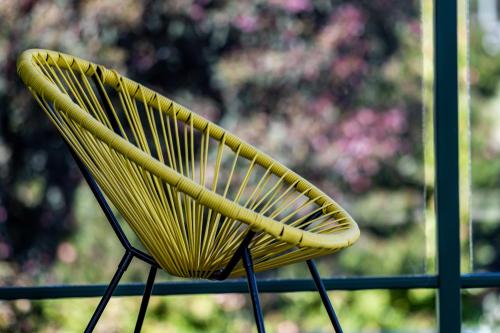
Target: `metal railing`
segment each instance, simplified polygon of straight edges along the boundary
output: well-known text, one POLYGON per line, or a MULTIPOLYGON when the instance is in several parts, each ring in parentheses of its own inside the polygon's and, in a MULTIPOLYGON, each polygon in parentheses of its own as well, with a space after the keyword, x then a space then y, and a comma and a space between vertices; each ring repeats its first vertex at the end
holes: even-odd
MULTIPOLYGON (((326 278, 322 279, 327 290, 334 290, 415 289, 439 289, 438 275, 412 275, 407 276, 354 277, 326 278)), ((26 299, 34 300, 41 299, 75 298, 88 297, 101 297, 107 285, 103 284, 87 285, 64 285, 21 287, 0 287, 0 298, 5 300, 26 299)), ((159 282, 154 285, 152 294, 157 296, 180 295, 207 294, 238 293, 248 293, 248 286, 246 280, 240 279, 217 282, 211 281, 159 282)), ((317 291, 311 279, 270 279, 258 281, 259 292, 268 293, 302 292, 311 291, 317 291)), ((496 287, 500 286, 500 273, 486 273, 482 274, 465 274, 460 277, 460 288, 464 289, 496 287)), ((118 286, 113 296, 143 296, 145 283, 125 283, 118 286)))

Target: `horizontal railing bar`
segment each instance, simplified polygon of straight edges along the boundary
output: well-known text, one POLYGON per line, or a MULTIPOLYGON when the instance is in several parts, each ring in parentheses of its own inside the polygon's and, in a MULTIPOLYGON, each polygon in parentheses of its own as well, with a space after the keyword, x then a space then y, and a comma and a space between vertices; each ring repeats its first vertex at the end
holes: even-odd
MULTIPOLYGON (((322 279, 327 290, 362 290, 385 289, 433 289, 438 287, 437 276, 433 275, 414 275, 410 276, 353 277, 328 278, 322 279)), ((45 299, 101 297, 107 285, 101 284, 92 285, 61 285, 21 287, 16 286, 6 287, 0 287, 0 300, 26 299, 45 299)), ((207 294, 238 293, 246 293, 248 289, 246 281, 242 280, 231 280, 227 281, 215 281, 159 282, 155 284, 152 295, 184 295, 207 294)), ((316 291, 313 281, 308 279, 271 279, 258 281, 259 292, 272 293, 316 291)), ((478 273, 461 275, 461 288, 479 288, 500 287, 500 273, 478 273)), ((124 283, 116 289, 114 296, 141 296, 145 285, 141 283, 124 283)))
MULTIPOLYGON (((325 286, 328 290, 352 290, 375 289, 401 289, 434 288, 438 285, 436 276, 421 275, 410 276, 362 277, 328 278, 323 279, 325 286)), ((47 299, 81 297, 101 297, 107 285, 67 285, 20 287, 0 287, 0 299, 8 300, 17 299, 47 299)), ((182 295, 205 294, 238 293, 246 293, 248 289, 246 280, 228 280, 218 282, 214 281, 160 282, 156 283, 153 289, 153 295, 182 295)), ((313 281, 308 279, 270 279, 258 281, 259 292, 274 293, 291 292, 316 291, 313 281)), ((144 289, 144 283, 125 283, 118 286, 114 294, 116 296, 141 296, 144 289)))
POLYGON ((488 288, 495 287, 500 288, 500 272, 496 273, 492 273, 488 272, 489 273, 477 273, 463 274, 461 277, 461 289, 476 288, 488 288))

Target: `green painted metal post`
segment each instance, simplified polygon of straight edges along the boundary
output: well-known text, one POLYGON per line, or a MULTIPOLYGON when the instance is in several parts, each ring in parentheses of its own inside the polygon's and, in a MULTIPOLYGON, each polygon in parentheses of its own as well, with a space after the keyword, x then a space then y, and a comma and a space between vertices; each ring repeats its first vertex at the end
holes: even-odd
POLYGON ((459 138, 458 113, 457 20, 457 0, 434 0, 434 48, 435 52, 434 83, 435 141, 436 171, 437 246, 438 294, 437 300, 438 328, 440 333, 461 333, 460 257, 459 188, 459 138))

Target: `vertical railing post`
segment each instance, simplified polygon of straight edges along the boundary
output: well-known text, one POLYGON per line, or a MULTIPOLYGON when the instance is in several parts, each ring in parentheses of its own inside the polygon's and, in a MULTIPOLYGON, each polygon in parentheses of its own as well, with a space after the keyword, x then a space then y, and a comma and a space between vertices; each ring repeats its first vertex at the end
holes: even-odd
POLYGON ((461 333, 460 253, 459 192, 459 135, 458 112, 457 21, 457 0, 434 0, 434 48, 435 52, 434 83, 435 141, 436 171, 436 201, 437 223, 437 262, 438 280, 437 313, 438 328, 440 333, 461 333))

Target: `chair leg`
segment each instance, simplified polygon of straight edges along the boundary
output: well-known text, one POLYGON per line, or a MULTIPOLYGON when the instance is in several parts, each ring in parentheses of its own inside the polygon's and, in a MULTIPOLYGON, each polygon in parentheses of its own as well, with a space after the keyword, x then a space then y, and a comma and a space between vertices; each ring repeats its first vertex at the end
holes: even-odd
POLYGON ((333 308, 325 288, 315 264, 312 260, 307 260, 307 264, 310 272, 312 276, 317 289, 320 294, 323 304, 327 312, 334 329, 336 333, 343 333, 341 326, 333 308))
POLYGON ((147 281, 144 292, 141 304, 140 309, 136 323, 135 330, 134 328, 134 333, 140 333, 146 312, 153 287, 156 274, 157 270, 157 266, 151 266, 147 281))
POLYGON ((249 290, 252 301, 254 315, 256 322, 257 328, 259 333, 265 333, 264 321, 259 299, 258 290, 257 284, 253 268, 253 264, 252 260, 251 255, 247 247, 245 247, 242 258, 243 260, 243 264, 245 268, 248 282, 249 290))
POLYGON ((128 267, 133 257, 133 254, 127 250, 121 260, 117 269, 112 279, 98 305, 84 332, 89 333, 93 331, 99 319, 107 304, 118 284, 123 274, 128 267))

